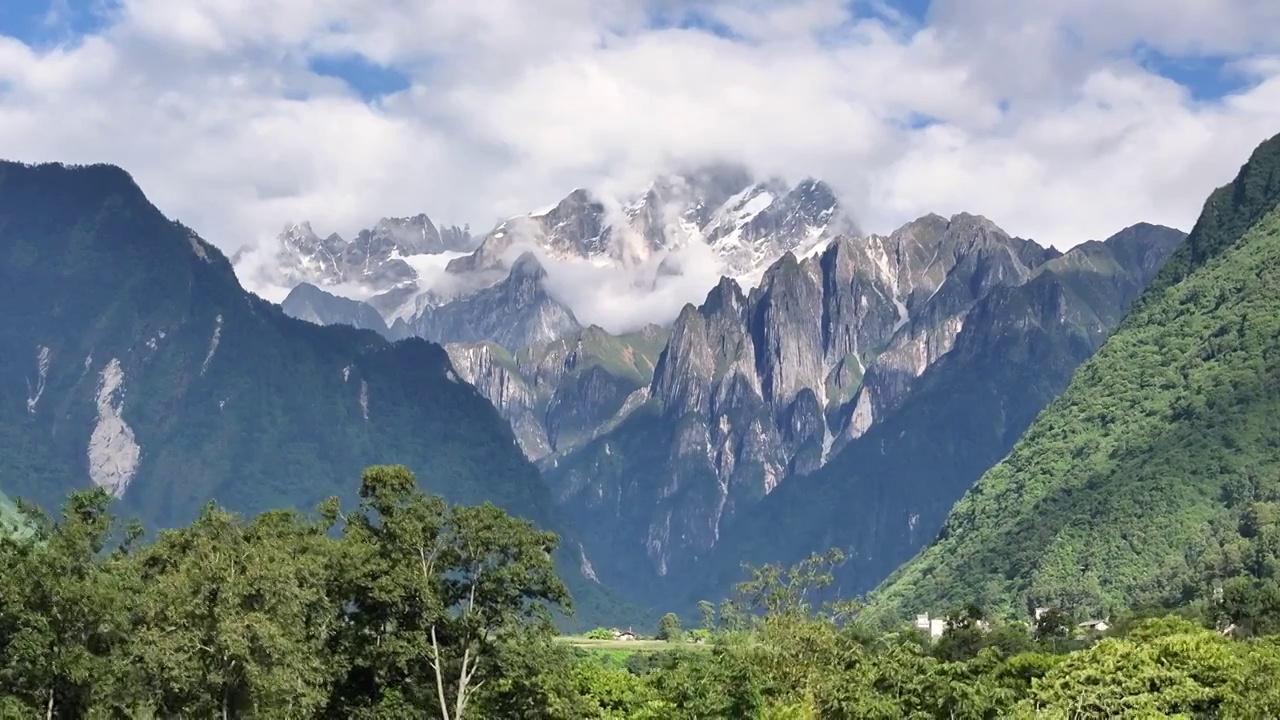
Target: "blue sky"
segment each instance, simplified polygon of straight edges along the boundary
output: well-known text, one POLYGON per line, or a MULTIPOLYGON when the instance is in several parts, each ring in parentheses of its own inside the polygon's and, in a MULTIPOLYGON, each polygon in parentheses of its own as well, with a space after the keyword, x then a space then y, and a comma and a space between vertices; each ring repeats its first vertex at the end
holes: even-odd
POLYGON ((105 24, 113 6, 108 0, 5 0, 0 6, 0 33, 18 38, 30 44, 43 45, 69 41, 82 34, 98 30, 105 24))

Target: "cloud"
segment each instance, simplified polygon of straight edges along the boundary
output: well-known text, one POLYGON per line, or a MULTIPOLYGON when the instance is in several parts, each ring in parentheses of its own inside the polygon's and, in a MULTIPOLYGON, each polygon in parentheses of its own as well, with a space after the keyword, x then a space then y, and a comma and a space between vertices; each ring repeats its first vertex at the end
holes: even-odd
POLYGON ((543 261, 548 274, 543 286, 550 295, 571 308, 582 325, 598 325, 611 332, 618 333, 636 330, 649 323, 665 324, 674 320, 687 303, 701 304, 720 276, 717 259, 707 245, 691 245, 638 267, 604 267, 582 260, 543 261), (656 273, 658 264, 664 260, 678 265, 680 273, 656 273))
POLYGON ((1188 227, 1208 190, 1226 181, 1254 145, 1280 128, 1280 4, 1266 0, 935 0, 920 23, 882 3, 824 0, 442 0, 426 3, 405 0, 119 0, 94 33, 62 46, 0 36, 0 155, 29 161, 115 162, 129 169, 159 206, 226 250, 265 241, 287 222, 305 219, 349 237, 381 216, 426 212, 439 222, 488 228, 500 219, 554 202, 576 186, 632 191, 672 164, 721 159, 746 162, 760 175, 821 176, 840 192, 865 229, 881 232, 929 211, 983 213, 1011 232, 1065 247, 1143 220, 1188 227), (1212 57, 1235 75, 1231 94, 1206 100, 1142 63, 1144 48, 1172 57, 1212 57), (369 101, 345 79, 315 72, 316 58, 355 57, 408 78, 409 88, 369 101))

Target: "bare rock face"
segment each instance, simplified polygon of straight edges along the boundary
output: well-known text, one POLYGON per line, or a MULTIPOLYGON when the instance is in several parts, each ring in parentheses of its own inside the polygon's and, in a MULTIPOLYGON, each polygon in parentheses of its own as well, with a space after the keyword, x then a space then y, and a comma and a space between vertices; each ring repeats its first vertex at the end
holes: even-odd
POLYGON ((514 264, 506 280, 472 294, 435 307, 429 307, 409 322, 398 322, 392 326, 393 336, 416 336, 442 343, 473 343, 492 341, 512 352, 537 343, 551 341, 582 329, 571 310, 548 294, 543 285, 547 273, 533 253, 526 251, 514 264))
MULTIPOLYGON (((999 289, 1021 286, 1046 268, 1064 262, 1061 253, 1009 235, 984 218, 963 214, 948 219, 930 214, 886 236, 838 237, 817 254, 787 253, 765 271, 749 295, 734 280, 723 278, 700 307, 685 306, 657 363, 646 402, 617 427, 568 453, 543 461, 544 476, 569 513, 580 518, 593 558, 614 557, 608 568, 597 562, 596 571, 608 582, 627 582, 619 576, 675 577, 712 551, 735 518, 794 477, 815 472, 843 447, 895 413, 911 395, 920 377, 953 349, 973 309, 999 289)), ((1137 250, 1121 274, 1138 278, 1144 250, 1137 250)), ((1151 252, 1145 266, 1158 266, 1159 252, 1151 252)))
POLYGON ((534 343, 513 354, 494 342, 446 344, 450 358, 462 379, 476 387, 511 425, 527 458, 538 461, 568 451, 620 422, 638 406, 637 396, 646 393, 657 356, 668 334, 652 324, 633 333, 614 335, 594 326, 558 339, 534 343))
MULTIPOLYGON (((869 401, 857 407, 853 422, 864 423, 858 435, 801 482, 788 481, 737 518, 709 556, 673 582, 692 585, 691 597, 721 596, 738 577, 741 564, 792 563, 815 551, 839 546, 848 559, 835 581, 845 596, 870 590, 923 546, 936 538, 951 508, 980 476, 1007 453, 1039 413, 1066 387, 1077 367, 1099 348, 1186 234, 1174 229, 1139 224, 1101 242, 1089 241, 1038 264, 1025 281, 1015 284, 992 283, 979 300, 940 306, 936 315, 928 316, 929 304, 911 320, 922 329, 894 336, 893 344, 908 348, 918 337, 930 338, 926 317, 945 324, 960 316, 963 326, 957 331, 945 326, 932 334, 949 342, 949 351, 929 361, 937 346, 918 344, 927 367, 918 377, 910 364, 904 393, 871 422, 869 401)), ((1024 261, 1036 248, 1014 243, 1014 253, 965 275, 981 287, 984 277, 1020 278, 1024 261)), ((859 398, 869 397, 869 386, 862 387, 859 398)))
POLYGON ((496 343, 456 344, 445 345, 453 366, 463 380, 473 385, 488 399, 511 426, 523 452, 529 459, 539 459, 551 451, 546 430, 540 419, 537 410, 538 403, 535 394, 520 373, 514 358, 496 343))
POLYGON ((95 402, 97 410, 97 421, 92 431, 87 450, 90 480, 117 498, 123 496, 138 468, 141 454, 141 449, 136 441, 133 430, 123 419, 124 375, 119 360, 113 358, 101 372, 95 402))

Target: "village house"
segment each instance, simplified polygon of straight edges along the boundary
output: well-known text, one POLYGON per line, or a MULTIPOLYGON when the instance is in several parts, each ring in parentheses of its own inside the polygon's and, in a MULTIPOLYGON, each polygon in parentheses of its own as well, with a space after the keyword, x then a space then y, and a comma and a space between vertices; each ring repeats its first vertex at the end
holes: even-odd
POLYGON ((1102 619, 1092 619, 1079 623, 1077 627, 1089 632, 1104 633, 1111 627, 1107 621, 1102 619))

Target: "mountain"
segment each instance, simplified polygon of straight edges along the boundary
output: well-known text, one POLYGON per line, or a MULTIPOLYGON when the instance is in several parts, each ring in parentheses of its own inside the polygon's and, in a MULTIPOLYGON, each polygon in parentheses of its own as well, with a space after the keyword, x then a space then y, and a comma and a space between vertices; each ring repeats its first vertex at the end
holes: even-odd
MULTIPOLYGON (((124 171, 111 166, 0 165, 0 346, 0 489, 50 508, 59 505, 68 489, 101 486, 117 497, 120 512, 155 527, 186 523, 211 499, 244 514, 284 507, 309 509, 332 494, 353 502, 362 467, 380 462, 409 465, 425 489, 461 503, 491 502, 552 529, 560 526, 548 492, 496 410, 470 385, 459 379, 442 347, 415 338, 392 344, 371 332, 344 327, 321 327, 288 317, 277 307, 241 289, 226 257, 190 230, 163 217, 124 171)), ((587 562, 570 538, 558 559, 588 618, 600 588, 576 569, 587 562)))
POLYGON ((490 340, 511 351, 539 342, 549 341, 580 330, 581 326, 570 309, 549 295, 545 288, 546 271, 533 252, 525 252, 513 264, 507 278, 500 283, 444 304, 425 308, 410 321, 396 320, 390 331, 397 337, 420 337, 443 343, 475 343, 490 340))
MULTIPOLYGON (((701 278, 709 264, 751 286, 758 283, 763 270, 788 251, 804 256, 820 251, 835 235, 856 229, 829 186, 809 178, 792 187, 777 178, 758 183, 744 168, 731 165, 712 165, 658 178, 634 197, 605 196, 578 188, 547 211, 509 218, 476 242, 465 229, 437 230, 427 217, 382 220, 350 241, 335 234, 321 239, 305 221, 285 228, 272 251, 241 251, 233 262, 247 284, 267 296, 308 284, 329 294, 365 303, 382 317, 393 337, 417 336, 444 343, 496 342, 510 352, 581 331, 574 307, 547 291, 548 272, 574 265, 597 281, 639 295, 665 291, 673 277, 695 270, 701 278)), ((309 289, 293 300, 289 313, 314 322, 347 324, 378 329, 361 306, 341 305, 309 289)))
MULTIPOLYGON (((874 611, 897 614, 946 608, 973 601, 996 612, 1013 613, 1033 603, 1058 605, 1085 613, 1175 597, 1202 561, 1231 556, 1263 575, 1275 576, 1274 564, 1254 563, 1247 547, 1272 521, 1275 479, 1280 476, 1280 253, 1280 140, 1279 136, 1259 146, 1233 182, 1211 194, 1193 230, 1098 353, 1078 369, 1064 393, 1044 410, 1003 460, 987 472, 954 507, 934 542, 889 578, 871 597, 874 611), (1234 541, 1218 544, 1224 521, 1234 541), (1246 524, 1230 525, 1232 514, 1251 516, 1246 524)), ((1199 590, 1218 578, 1210 575, 1198 578, 1199 590)))
POLYGON ((514 355, 494 342, 445 346, 460 376, 477 387, 509 422, 527 457, 537 461, 553 454, 564 454, 609 426, 636 406, 647 390, 657 358, 666 342, 667 332, 654 324, 635 332, 615 336, 594 325, 567 337, 528 345, 514 355))
POLYGON ((374 331, 385 337, 390 337, 390 332, 381 315, 368 303, 349 299, 329 293, 309 283, 301 283, 292 290, 280 305, 284 313, 292 317, 321 325, 345 325, 361 329, 374 331))
MULTIPOLYGON (((475 244, 468 229, 455 227, 438 228, 425 214, 411 217, 381 219, 371 228, 360 231, 353 239, 347 240, 335 233, 321 239, 306 221, 287 226, 277 237, 274 251, 269 257, 246 268, 246 282, 289 288, 305 282, 320 286, 356 286, 369 295, 388 292, 412 285, 419 275, 406 257, 471 251, 475 244)), ((242 266, 250 251, 242 250, 232 259, 233 265, 242 266)))
POLYGON ((1023 283, 1058 252, 1007 235, 983 218, 962 214, 949 219, 928 215, 887 236, 840 237, 821 253, 801 259, 789 252, 764 272, 759 285, 747 295, 733 279, 723 278, 700 307, 687 306, 675 322, 643 404, 609 430, 573 452, 542 462, 544 476, 579 528, 593 556, 612 559, 601 572, 616 579, 671 577, 710 551, 736 515, 774 491, 788 477, 801 476, 822 466, 840 435, 857 422, 861 433, 878 421, 880 409, 895 407, 921 372, 949 351, 968 310, 991 288, 1023 283), (865 398, 874 389, 875 411, 865 398))
POLYGON ((1186 237, 1181 231, 1142 223, 1101 242, 1087 242, 1040 266, 1032 278, 1020 285, 995 287, 969 311, 951 350, 926 369, 894 412, 849 443, 818 471, 783 483, 730 527, 707 561, 698 565, 690 600, 721 595, 739 578, 741 564, 793 563, 816 551, 839 546, 848 558, 836 577, 840 593, 851 596, 871 589, 936 535, 953 503, 987 470, 1006 454, 1037 414, 1066 387, 1076 367, 1093 355, 1171 253, 1186 237))
POLYGON ((19 517, 16 505, 7 497, 2 493, 0 493, 0 534, 11 533, 17 530, 19 526, 19 517))
MULTIPOLYGON (((741 279, 754 278, 786 252, 809 253, 836 235, 857 231, 829 185, 809 177, 792 187, 777 178, 757 183, 745 169, 734 166, 710 166, 683 173, 660 177, 636 198, 599 197, 586 189, 576 189, 548 211, 508 219, 486 235, 472 254, 449 262, 448 271, 459 275, 505 268, 522 248, 532 247, 553 260, 579 260, 608 265, 629 266, 649 265, 654 272, 672 253, 696 244, 710 247, 723 275, 741 279)), ((667 263, 668 270, 678 263, 667 263)))
MULTIPOLYGON (((1088 243, 1066 255, 1008 235, 983 217, 961 214, 949 219, 928 215, 885 237, 839 238, 822 253, 802 260, 789 253, 766 271, 759 286, 746 295, 732 279, 723 279, 700 307, 687 306, 674 325, 643 404, 579 449, 541 462, 544 476, 584 539, 601 579, 652 597, 703 581, 718 553, 756 555, 760 544, 787 554, 837 524, 830 516, 857 515, 861 496, 815 493, 821 505, 809 518, 803 502, 784 500, 805 496, 815 484, 840 486, 855 465, 872 464, 886 472, 895 468, 889 459, 848 460, 885 449, 881 438, 897 438, 909 428, 930 428, 930 437, 914 432, 894 458, 919 473, 925 491, 945 503, 930 521, 935 529, 949 504, 1016 439, 1018 431, 1064 386, 1073 366, 1088 357, 1183 235, 1171 229, 1140 225, 1103 243, 1088 243), (951 455, 913 452, 930 443, 970 452, 971 463, 957 468, 951 455), (971 414, 984 391, 983 407, 1003 431, 980 433, 971 414), (767 519, 775 511, 806 530, 790 539, 767 519), (1008 384, 1020 374, 1035 380, 1029 385, 1008 384), (930 486, 930 474, 955 476, 930 486)), ((923 538, 900 543, 896 537, 873 540, 866 553, 908 555, 923 538)), ((885 512, 911 507, 899 495, 885 512)), ((876 565, 881 578, 893 568, 876 565)))

